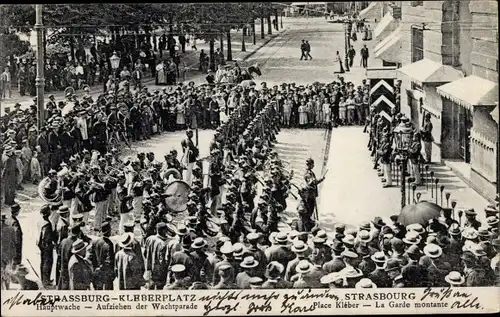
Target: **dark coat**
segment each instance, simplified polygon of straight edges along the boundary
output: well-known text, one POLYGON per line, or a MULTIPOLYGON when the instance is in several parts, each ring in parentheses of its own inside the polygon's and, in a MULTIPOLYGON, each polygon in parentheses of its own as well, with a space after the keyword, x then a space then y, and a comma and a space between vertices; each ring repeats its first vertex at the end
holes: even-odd
POLYGON ((93 243, 90 252, 90 259, 94 268, 96 269, 95 276, 95 280, 101 283, 108 283, 113 281, 115 277, 114 267, 115 265, 115 248, 113 242, 107 237, 100 237, 93 243))
POLYGON ((158 282, 162 282, 166 281, 168 269, 168 265, 166 256, 167 248, 167 241, 161 237, 157 235, 152 235, 147 238, 145 242, 145 248, 144 253, 146 261, 146 271, 150 271, 152 273, 151 277, 153 281, 158 282))
POLYGON ((14 236, 14 247, 15 245, 13 260, 15 264, 21 263, 22 257, 23 233, 18 218, 11 217, 7 219, 5 223, 10 226, 13 230, 14 236))
POLYGON ((59 255, 57 259, 60 269, 59 281, 57 281, 57 290, 69 290, 69 279, 68 264, 72 255, 71 249, 73 244, 78 238, 77 236, 70 236, 63 239, 59 245, 59 255))
POLYGON ((93 272, 91 264, 88 260, 81 257, 77 255, 73 255, 70 259, 68 264, 69 280, 69 290, 90 290, 91 281, 93 280, 93 272))
POLYGON ((142 256, 138 256, 134 250, 127 248, 128 249, 123 249, 117 252, 115 256, 115 260, 116 266, 115 265, 116 272, 115 272, 119 282, 119 290, 136 290, 145 285, 145 281, 143 277, 145 270, 144 262, 142 256))

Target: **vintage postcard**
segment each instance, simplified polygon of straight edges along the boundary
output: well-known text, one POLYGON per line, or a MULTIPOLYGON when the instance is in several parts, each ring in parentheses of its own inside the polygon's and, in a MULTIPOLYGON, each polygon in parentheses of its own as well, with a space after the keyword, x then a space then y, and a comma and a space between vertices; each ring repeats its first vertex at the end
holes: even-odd
POLYGON ((0 5, 2 30, 0 34, 1 316, 187 316, 484 313, 500 312, 500 276, 498 52, 498 2, 482 0, 423 1, 115 3, 0 5))

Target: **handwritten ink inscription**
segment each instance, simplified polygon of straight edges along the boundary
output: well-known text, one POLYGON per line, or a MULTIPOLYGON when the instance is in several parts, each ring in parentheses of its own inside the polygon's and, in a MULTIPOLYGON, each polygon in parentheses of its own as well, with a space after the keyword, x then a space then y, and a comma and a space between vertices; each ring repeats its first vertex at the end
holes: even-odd
POLYGON ((453 289, 450 287, 437 289, 433 289, 429 287, 425 289, 420 301, 426 300, 436 300, 439 302, 443 302, 446 300, 451 300, 452 302, 450 307, 458 309, 471 309, 481 310, 485 308, 479 303, 478 297, 473 297, 471 293, 461 290, 457 289, 453 289))

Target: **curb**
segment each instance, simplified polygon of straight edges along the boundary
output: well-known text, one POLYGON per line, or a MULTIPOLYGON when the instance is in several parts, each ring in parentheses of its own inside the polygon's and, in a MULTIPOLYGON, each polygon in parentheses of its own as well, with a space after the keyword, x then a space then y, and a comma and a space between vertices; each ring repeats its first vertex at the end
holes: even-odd
POLYGON ((289 29, 284 29, 278 33, 273 35, 268 39, 265 41, 258 47, 252 52, 251 52, 245 56, 242 60, 243 61, 245 61, 251 57, 272 40, 281 35, 289 29))
POLYGON ((441 165, 446 167, 451 171, 452 171, 454 175, 462 181, 469 187, 475 191, 480 196, 487 201, 492 204, 496 203, 494 198, 488 197, 482 189, 470 180, 458 170, 450 165, 451 164, 447 164, 445 160, 441 159, 440 162, 441 165))

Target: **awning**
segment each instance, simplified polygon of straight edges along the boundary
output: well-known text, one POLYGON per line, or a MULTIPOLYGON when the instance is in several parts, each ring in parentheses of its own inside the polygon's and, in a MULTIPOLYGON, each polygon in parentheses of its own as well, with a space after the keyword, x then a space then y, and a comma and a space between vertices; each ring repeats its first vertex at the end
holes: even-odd
POLYGON ((395 20, 390 12, 387 12, 380 22, 378 23, 373 32, 373 37, 377 40, 382 40, 397 28, 397 21, 395 20))
POLYGON ((401 58, 401 27, 399 27, 391 33, 379 43, 375 46, 374 50, 374 54, 375 58, 389 62, 397 63, 401 63, 402 59, 401 58))
POLYGON ((437 92, 442 96, 468 109, 469 109, 475 106, 494 106, 498 100, 498 84, 477 76, 468 76, 441 86, 437 87, 437 92))
POLYGON ((494 121, 498 124, 500 124, 499 121, 499 112, 500 110, 498 106, 498 102, 495 104, 497 104, 495 108, 490 114, 494 121))
POLYGON ((359 12, 358 17, 361 19, 365 18, 366 19, 378 19, 380 16, 381 9, 379 5, 381 3, 379 2, 371 2, 368 7, 359 12))
POLYGON ((402 73, 412 78, 413 80, 423 84, 424 83, 447 83, 464 77, 461 71, 457 70, 450 66, 441 64, 428 59, 424 59, 402 67, 397 69, 402 73))

